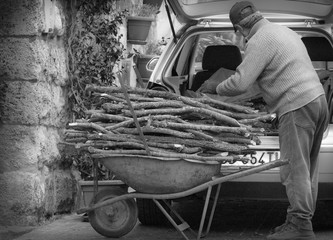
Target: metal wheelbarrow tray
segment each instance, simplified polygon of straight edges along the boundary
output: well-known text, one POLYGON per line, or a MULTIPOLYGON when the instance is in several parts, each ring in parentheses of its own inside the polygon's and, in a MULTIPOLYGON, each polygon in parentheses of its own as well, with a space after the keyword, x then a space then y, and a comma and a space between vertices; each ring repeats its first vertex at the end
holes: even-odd
POLYGON ((101 156, 91 155, 97 160, 110 170, 121 180, 136 191, 129 193, 123 189, 105 190, 97 193, 89 207, 78 209, 77 214, 88 212, 90 224, 97 232, 106 237, 117 238, 129 233, 134 227, 137 221, 138 211, 135 199, 152 199, 165 216, 176 229, 185 239, 189 239, 185 233, 185 230, 190 230, 193 234, 197 235, 197 239, 209 233, 210 228, 220 190, 221 183, 239 178, 274 168, 287 164, 288 160, 278 160, 237 172, 224 176, 220 175, 221 163, 214 161, 208 162, 204 162, 193 160, 174 158, 161 158, 149 156, 137 155, 114 155, 105 157, 101 156), (199 230, 196 234, 190 227, 172 207, 166 200, 186 197, 207 189, 199 230), (206 222, 206 218, 212 187, 218 184, 208 222, 206 222), (206 231, 203 235, 202 231, 206 223, 206 231), (174 218, 181 222, 181 224, 177 224, 174 218), (173 217, 168 213, 173 212, 173 217))

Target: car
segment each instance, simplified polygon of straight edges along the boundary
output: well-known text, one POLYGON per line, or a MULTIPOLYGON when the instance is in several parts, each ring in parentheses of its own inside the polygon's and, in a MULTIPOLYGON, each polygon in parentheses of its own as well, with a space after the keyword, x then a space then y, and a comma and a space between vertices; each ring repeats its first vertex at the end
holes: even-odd
MULTIPOLYGON (((239 33, 235 33, 228 15, 229 10, 237 2, 233 0, 226 0, 222 1, 212 0, 166 0, 167 6, 170 11, 170 17, 176 16, 180 26, 177 30, 171 25, 174 35, 158 59, 152 59, 152 63, 156 64, 149 80, 148 89, 171 92, 185 96, 190 92, 196 92, 200 85, 221 67, 235 70, 242 59, 244 48, 244 39, 239 33)), ((318 200, 333 200, 333 41, 332 37, 333 9, 333 3, 329 0, 295 0, 291 1, 279 0, 251 0, 263 15, 270 21, 287 26, 298 33, 307 48, 310 57, 324 87, 329 108, 329 126, 325 133, 320 152, 319 183, 318 200)), ((280 182, 279 169, 273 169, 238 179, 223 184, 220 198, 273 199, 286 199, 285 189, 280 182)), ((274 160, 280 158, 278 138, 278 134, 268 134, 260 137, 261 144, 251 147, 257 153, 250 155, 251 161, 247 164, 240 162, 222 165, 222 171, 239 170, 274 160)))

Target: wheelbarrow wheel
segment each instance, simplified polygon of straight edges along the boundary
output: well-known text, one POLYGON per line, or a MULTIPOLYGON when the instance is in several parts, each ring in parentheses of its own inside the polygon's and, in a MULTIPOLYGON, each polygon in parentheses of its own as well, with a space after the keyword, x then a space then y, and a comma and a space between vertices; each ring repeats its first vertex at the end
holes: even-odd
MULTIPOLYGON (((156 205, 153 200, 149 199, 142 199, 138 198, 136 200, 138 208, 138 218, 141 223, 142 224, 148 226, 160 226, 167 225, 170 223, 163 213, 162 212, 156 205)), ((167 212, 167 214, 171 212, 169 208, 165 206, 164 202, 160 201, 161 204, 167 212)), ((167 202, 171 204, 171 200, 167 200, 167 202)))
MULTIPOLYGON (((138 212, 136 203, 134 199, 128 199, 124 200, 118 201, 110 205, 93 210, 88 213, 89 221, 92 227, 100 234, 106 237, 117 238, 127 234, 134 228, 137 222, 138 212)), ((117 196, 123 195, 127 193, 124 189, 106 189, 98 192, 94 199, 94 203, 98 203, 117 196)))

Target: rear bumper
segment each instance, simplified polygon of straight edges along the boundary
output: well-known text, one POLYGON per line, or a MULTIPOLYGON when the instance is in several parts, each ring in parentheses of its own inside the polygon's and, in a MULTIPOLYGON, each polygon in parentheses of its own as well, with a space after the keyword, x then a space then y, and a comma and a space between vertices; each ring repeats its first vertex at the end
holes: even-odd
MULTIPOLYGON (((264 199, 273 199, 278 200, 287 199, 285 191, 285 187, 280 183, 276 182, 266 182, 268 183, 260 182, 227 182, 223 183, 221 187, 220 198, 245 199, 257 199, 255 200, 264 199)), ((318 200, 333 200, 333 183, 319 183, 318 196, 318 200)))

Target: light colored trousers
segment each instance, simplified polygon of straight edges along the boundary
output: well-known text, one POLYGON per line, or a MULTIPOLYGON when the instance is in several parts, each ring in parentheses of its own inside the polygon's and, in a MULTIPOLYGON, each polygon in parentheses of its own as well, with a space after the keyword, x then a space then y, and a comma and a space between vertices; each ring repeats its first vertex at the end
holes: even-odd
POLYGON ((280 175, 282 184, 285 185, 288 198, 290 204, 287 210, 287 221, 290 221, 301 229, 312 230, 312 224, 311 220, 315 212, 318 189, 318 156, 324 132, 328 124, 328 109, 325 95, 322 95, 300 109, 286 113, 279 118, 279 139, 281 155, 281 159, 289 159, 290 163, 280 168, 280 175))

